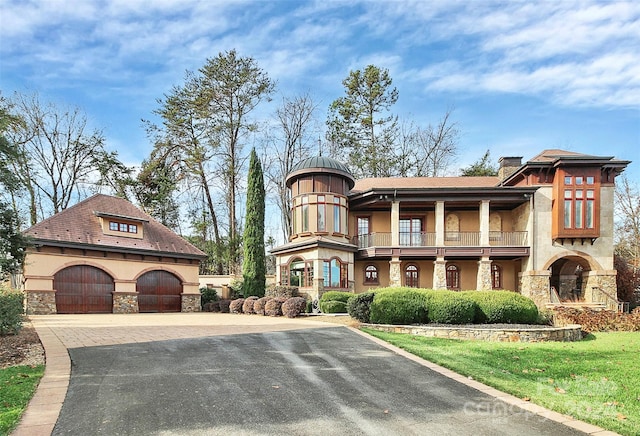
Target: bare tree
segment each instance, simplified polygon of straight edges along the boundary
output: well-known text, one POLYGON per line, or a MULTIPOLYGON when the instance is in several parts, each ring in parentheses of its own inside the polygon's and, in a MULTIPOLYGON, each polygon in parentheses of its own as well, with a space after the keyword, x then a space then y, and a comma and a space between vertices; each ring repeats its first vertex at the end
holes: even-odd
POLYGON ((617 179, 615 193, 615 213, 618 219, 616 225, 616 252, 636 268, 640 268, 640 188, 637 183, 630 182, 626 176, 617 179))
POLYGON ((280 211, 281 225, 285 241, 289 239, 291 226, 291 197, 285 183, 286 176, 299 161, 309 156, 314 147, 310 132, 313 116, 317 106, 308 93, 290 98, 284 97, 275 114, 276 126, 272 135, 267 142, 268 152, 268 159, 264 159, 265 163, 265 177, 270 185, 274 187, 277 207, 280 211))
POLYGON ((113 163, 117 162, 115 153, 106 153, 102 131, 88 128, 86 115, 79 108, 67 109, 60 109, 52 103, 42 103, 37 94, 26 96, 16 93, 12 101, 13 108, 20 121, 7 130, 7 135, 16 147, 17 155, 11 164, 28 196, 28 215, 32 225, 40 219, 65 209, 84 195, 83 188, 91 184, 99 171, 98 163, 104 161, 103 157, 108 156, 113 163))
POLYGON ((414 176, 419 177, 435 177, 444 175, 457 154, 457 147, 460 135, 460 131, 456 122, 451 121, 452 109, 448 109, 435 126, 430 124, 425 128, 417 126, 413 123, 402 123, 399 144, 397 149, 399 166, 398 171, 399 175, 406 177, 414 176))

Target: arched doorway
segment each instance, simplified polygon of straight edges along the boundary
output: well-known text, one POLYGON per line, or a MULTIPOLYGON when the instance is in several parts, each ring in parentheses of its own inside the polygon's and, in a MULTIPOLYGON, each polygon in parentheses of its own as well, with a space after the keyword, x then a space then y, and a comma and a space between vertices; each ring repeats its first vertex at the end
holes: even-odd
POLYGON ((93 313, 112 313, 113 303, 113 294, 115 287, 113 278, 106 272, 96 267, 85 265, 77 265, 62 269, 54 275, 53 287, 56 292, 55 298, 57 313, 64 314, 93 313))
POLYGON ((146 272, 138 278, 136 284, 136 290, 138 293, 138 298, 139 312, 181 312, 181 305, 182 283, 180 279, 174 275, 168 272, 160 270, 146 272))
POLYGON ((584 287, 586 274, 590 269, 589 263, 585 259, 575 256, 557 259, 551 266, 550 286, 557 292, 558 296, 562 302, 579 302, 585 300, 585 292, 584 287))

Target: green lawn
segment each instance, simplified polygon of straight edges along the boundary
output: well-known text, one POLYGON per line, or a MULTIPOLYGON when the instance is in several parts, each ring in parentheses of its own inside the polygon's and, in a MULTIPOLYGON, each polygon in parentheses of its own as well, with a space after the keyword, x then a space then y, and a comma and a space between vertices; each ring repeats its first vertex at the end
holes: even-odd
POLYGON ((368 333, 421 357, 503 391, 553 410, 625 435, 640 435, 640 333, 617 332, 592 334, 581 342, 504 343, 450 340, 381 332, 363 328, 368 333))
POLYGON ((44 365, 40 365, 35 367, 27 366, 16 366, 0 370, 0 435, 8 435, 14 428, 17 424, 27 404, 33 395, 40 379, 43 375, 44 371, 44 365))

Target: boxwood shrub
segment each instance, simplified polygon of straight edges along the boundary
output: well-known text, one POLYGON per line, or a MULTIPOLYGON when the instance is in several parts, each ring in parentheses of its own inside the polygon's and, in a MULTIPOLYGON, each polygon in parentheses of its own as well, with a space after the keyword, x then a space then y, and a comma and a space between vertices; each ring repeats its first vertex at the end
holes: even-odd
POLYGON ((307 302, 305 298, 301 297, 290 297, 282 304, 281 308, 283 315, 289 318, 294 318, 300 315, 306 308, 307 302))
POLYGON ((370 312, 371 304, 374 298, 375 294, 372 292, 365 292, 367 293, 358 294, 351 296, 347 302, 347 311, 351 317, 361 322, 366 323, 370 323, 370 312))
POLYGON ((333 300, 323 301, 321 300, 319 303, 321 312, 329 314, 340 313, 347 313, 347 303, 342 301, 333 300))
POLYGON ((538 317, 538 308, 532 300, 517 293, 509 291, 465 291, 460 294, 476 303, 477 307, 474 319, 475 323, 502 323, 525 324, 536 324, 538 317))
POLYGON ((427 291, 427 306, 429 322, 435 323, 452 324, 466 324, 473 323, 476 312, 476 303, 470 299, 455 292, 447 291, 427 291))
POLYGON ((265 315, 265 307, 266 303, 272 299, 273 297, 266 296, 260 298, 254 302, 253 309, 254 313, 257 314, 261 315, 265 315))
POLYGON ((407 324, 426 323, 428 320, 427 293, 423 290, 408 288, 401 288, 393 289, 387 288, 376 292, 370 307, 370 322, 380 324, 407 324))
POLYGON ((350 292, 338 291, 328 291, 323 293, 320 299, 320 302, 327 301, 339 301, 345 303, 354 295, 350 292))
POLYGON ((242 306, 242 312, 246 314, 253 314, 255 313, 253 308, 255 303, 258 299, 260 297, 254 296, 250 296, 245 299, 245 300, 242 306))

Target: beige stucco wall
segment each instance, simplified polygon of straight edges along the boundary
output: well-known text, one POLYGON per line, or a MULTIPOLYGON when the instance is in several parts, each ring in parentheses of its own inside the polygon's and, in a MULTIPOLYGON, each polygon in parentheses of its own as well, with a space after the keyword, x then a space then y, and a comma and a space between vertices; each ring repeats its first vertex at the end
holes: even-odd
POLYGON ((106 256, 97 256, 97 252, 88 251, 84 257, 81 250, 66 249, 62 254, 59 249, 43 247, 41 252, 30 251, 27 255, 24 268, 24 292, 49 292, 54 291, 53 284, 55 274, 65 268, 77 265, 86 265, 96 267, 108 273, 114 280, 116 294, 136 293, 136 280, 144 273, 155 270, 162 270, 173 274, 181 280, 183 288, 183 295, 199 295, 199 288, 198 275, 199 265, 197 261, 190 261, 183 259, 167 259, 163 261, 157 257, 152 256, 143 261, 141 256, 126 257, 122 254, 110 253, 106 256))

